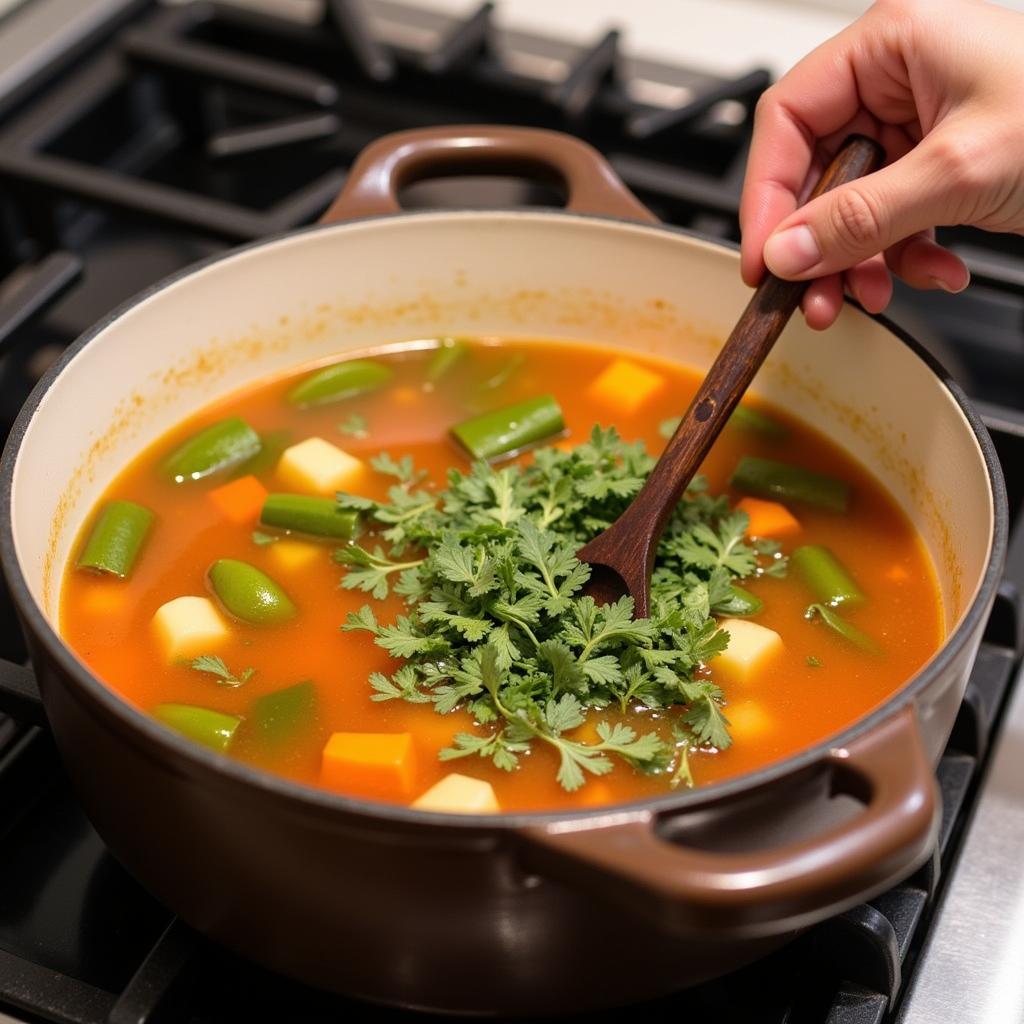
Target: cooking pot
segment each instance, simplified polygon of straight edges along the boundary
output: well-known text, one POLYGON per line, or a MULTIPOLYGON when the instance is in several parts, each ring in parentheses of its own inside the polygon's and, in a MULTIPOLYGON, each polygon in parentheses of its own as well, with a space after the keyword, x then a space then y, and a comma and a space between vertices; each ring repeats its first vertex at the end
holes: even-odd
MULTIPOLYGON (((943 648, 887 702, 815 747, 739 778, 640 802, 581 811, 475 816, 436 814, 349 798, 286 781, 193 744, 136 710, 101 683, 59 638, 61 573, 88 510, 131 457, 215 397, 300 363, 399 340, 450 334, 585 339, 707 367, 746 300, 735 249, 658 223, 590 146, 554 133, 514 128, 456 127, 395 134, 371 145, 354 165, 344 190, 320 224, 225 253, 167 279, 124 305, 71 346, 36 388, 14 426, 2 461, 2 559, 28 642, 47 718, 83 806, 115 857, 168 907, 197 929, 265 965, 315 985, 386 1003, 449 1012, 548 1013, 591 1008, 662 994, 730 970, 787 941, 803 928, 888 888, 919 866, 933 850, 938 812, 933 767, 948 736, 995 592, 1005 548, 1007 515, 1001 473, 989 438, 959 389, 910 337, 850 304, 825 335, 792 323, 757 378, 756 391, 811 423, 871 468, 915 523, 935 565, 946 618, 943 648), (398 190, 423 176, 493 172, 539 175, 565 187, 567 208, 401 213, 398 190)), ((27 670, 6 664, 1 673, 8 708, 31 714, 36 696, 27 670)))

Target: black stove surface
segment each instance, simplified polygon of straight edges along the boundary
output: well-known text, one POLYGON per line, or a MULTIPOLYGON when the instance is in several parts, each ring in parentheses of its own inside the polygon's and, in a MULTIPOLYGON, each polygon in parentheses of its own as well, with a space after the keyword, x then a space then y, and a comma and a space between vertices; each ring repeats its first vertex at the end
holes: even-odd
MULTIPOLYGON (((752 107, 770 77, 761 69, 729 81, 623 55, 614 31, 584 47, 493 29, 489 3, 461 22, 379 0, 366 5, 330 0, 320 21, 308 25, 210 3, 165 8, 140 0, 121 0, 89 37, 57 54, 0 100, 0 429, 5 435, 29 389, 51 360, 88 325, 155 280, 226 246, 313 221, 336 194, 356 153, 370 140, 392 130, 436 123, 507 122, 570 130, 597 145, 646 204, 668 222, 733 241, 752 107)), ((2 718, 0 738, 0 1009, 21 1019, 118 1024, 153 1022, 396 1020, 412 1016, 316 992, 260 969, 196 935, 149 896, 112 859, 78 807, 48 736, 35 727, 2 718)), ((944 810, 940 849, 930 866, 885 895, 817 927, 789 947, 731 976, 671 998, 587 1018, 617 1020, 624 1011, 656 1022, 691 1015, 755 1024, 876 1024, 889 1019, 925 939, 945 870, 953 863, 1005 696, 1019 673, 1022 627, 1016 584, 1024 580, 1024 546, 1018 542, 939 773, 944 810)), ((1024 415, 994 403, 1012 403, 1024 375, 1024 244, 961 230, 948 236, 969 260, 977 282, 964 297, 900 295, 896 318, 924 337, 984 405, 1007 476, 1015 525, 1024 493, 1024 415)), ((402 194, 408 207, 556 205, 560 197, 546 186, 493 178, 421 183, 402 194)), ((0 658, 25 657, 9 597, 0 587, 0 658)))

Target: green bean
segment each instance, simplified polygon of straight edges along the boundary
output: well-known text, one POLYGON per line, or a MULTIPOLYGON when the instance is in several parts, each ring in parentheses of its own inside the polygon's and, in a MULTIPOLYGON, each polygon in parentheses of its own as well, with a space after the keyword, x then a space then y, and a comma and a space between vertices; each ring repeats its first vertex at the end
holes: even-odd
POLYGON ((429 383, 434 384, 453 369, 468 354, 470 347, 465 341, 455 338, 442 338, 438 347, 434 351, 428 364, 426 372, 426 379, 429 383))
POLYGON ((359 523, 359 514, 357 510, 340 508, 334 499, 296 494, 271 494, 266 497, 259 520, 266 526, 322 537, 350 540, 357 534, 359 523))
POLYGON ((259 435, 260 448, 253 456, 235 465, 229 475, 232 479, 249 475, 259 476, 272 470, 276 465, 283 451, 293 444, 294 436, 290 430, 275 430, 259 435))
POLYGON ((737 617, 744 617, 758 614, 763 608, 763 601, 759 598, 742 588, 732 585, 729 589, 728 596, 713 606, 712 611, 716 614, 722 614, 737 617))
POLYGON ((208 572, 209 583, 214 593, 226 609, 237 618, 254 625, 276 625, 290 620, 297 612, 291 600, 279 585, 254 566, 234 559, 220 559, 212 564, 208 572))
POLYGON ((728 421, 728 425, 736 427, 769 440, 783 440, 788 437, 789 432, 785 425, 751 406, 740 405, 735 408, 728 421))
POLYGON ((178 483, 200 479, 249 459, 260 451, 261 441, 255 431, 239 417, 231 417, 212 425, 191 438, 172 453, 164 463, 164 470, 178 483))
POLYGON ((196 742, 218 751, 226 752, 242 720, 240 716, 228 714, 198 706, 174 703, 162 703, 155 708, 153 714, 161 722, 196 742))
POLYGON ((544 395, 490 412, 466 421, 453 428, 452 433, 463 446, 476 458, 493 459, 504 454, 513 453, 529 445, 561 432, 565 428, 561 407, 552 395, 544 395))
POLYGON ((743 492, 777 500, 803 502, 836 512, 846 512, 849 503, 850 487, 843 481, 794 465, 751 456, 744 456, 740 461, 730 480, 730 485, 743 492))
POLYGON ((849 642, 868 653, 876 654, 880 653, 880 648, 873 638, 845 619, 832 609, 822 604, 811 604, 805 614, 806 618, 813 619, 817 614, 824 623, 849 642))
POLYGON ((337 363, 315 372, 308 376, 288 392, 287 399, 292 404, 304 407, 338 401, 374 390, 389 382, 393 376, 393 370, 385 364, 369 360, 350 360, 337 363))
POLYGON ((844 567, 827 548, 817 545, 807 545, 795 549, 790 556, 793 565, 802 579, 820 601, 832 607, 845 606, 854 607, 864 603, 865 595, 844 567))
POLYGON ((293 739, 312 724, 316 705, 316 691, 312 681, 307 680, 255 699, 252 706, 252 720, 262 742, 269 746, 278 747, 293 739))
POLYGON ((142 506, 129 501, 119 500, 107 504, 93 525, 86 543, 77 563, 78 568, 107 573, 123 578, 129 575, 154 519, 154 513, 142 506))

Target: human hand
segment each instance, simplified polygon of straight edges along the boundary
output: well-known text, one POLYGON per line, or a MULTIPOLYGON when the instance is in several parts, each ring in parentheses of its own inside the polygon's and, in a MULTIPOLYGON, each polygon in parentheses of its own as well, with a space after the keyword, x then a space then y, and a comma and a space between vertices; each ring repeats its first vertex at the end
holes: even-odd
POLYGON ((864 16, 807 56, 760 98, 740 210, 743 279, 755 286, 766 266, 778 276, 793 280, 815 279, 801 303, 809 326, 820 330, 830 325, 840 313, 844 286, 870 312, 881 312, 892 298, 891 270, 913 287, 963 291, 970 279, 963 261, 934 241, 934 226, 967 224, 993 231, 1024 233, 1024 16, 979 0, 879 0, 864 16), (797 209, 842 141, 853 132, 877 138, 887 152, 887 165, 877 172, 835 190, 797 209))

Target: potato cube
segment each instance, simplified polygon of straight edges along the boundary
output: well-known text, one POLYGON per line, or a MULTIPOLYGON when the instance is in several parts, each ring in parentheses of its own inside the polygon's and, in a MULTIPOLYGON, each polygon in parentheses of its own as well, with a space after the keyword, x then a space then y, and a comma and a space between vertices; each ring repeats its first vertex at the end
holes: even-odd
POLYGON ((321 778, 325 784, 344 792, 353 792, 363 796, 395 798, 406 797, 413 788, 415 766, 413 740, 411 733, 382 733, 336 732, 330 738, 323 751, 322 757, 321 778))
POLYGON ((665 386, 665 379, 660 375, 630 360, 620 358, 613 361, 590 385, 587 392, 591 399, 622 414, 632 415, 649 399, 665 386))
POLYGON ((717 678, 744 684, 754 681, 758 675, 783 649, 782 639, 775 631, 747 620, 734 618, 721 620, 719 626, 729 632, 730 638, 727 649, 711 661, 712 672, 717 678))
POLYGON ((277 474, 284 484, 297 490, 331 496, 337 491, 351 487, 363 474, 365 468, 363 462, 322 438, 312 437, 284 450, 277 465, 277 474))
POLYGON ((285 572, 293 572, 300 571, 308 567, 317 560, 325 557, 325 549, 317 544, 290 539, 283 539, 270 544, 267 548, 268 556, 278 569, 285 572))
POLYGON ((170 662, 208 652, 227 639, 229 635, 229 627, 211 600, 195 596, 182 596, 160 606, 152 618, 153 628, 166 658, 170 662))
POLYGON ((474 813, 478 814, 497 813, 500 809, 492 787, 489 783, 453 772, 434 785, 413 802, 412 806, 418 809, 452 813, 474 813))

